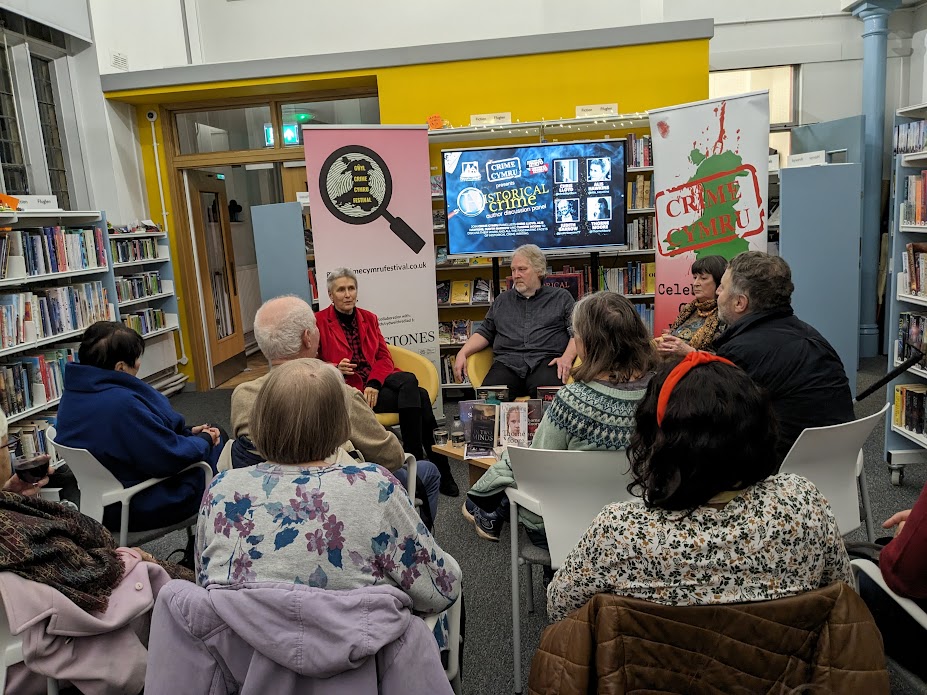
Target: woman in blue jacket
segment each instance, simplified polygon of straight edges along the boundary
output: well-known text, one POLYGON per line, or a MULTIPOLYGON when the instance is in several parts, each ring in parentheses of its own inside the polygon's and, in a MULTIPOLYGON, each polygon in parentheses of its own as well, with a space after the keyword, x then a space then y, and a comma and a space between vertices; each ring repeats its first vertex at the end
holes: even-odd
MULTIPOLYGON (((78 353, 79 363, 68 363, 65 372, 65 389, 58 409, 57 440, 64 446, 86 449, 126 487, 154 478, 171 476, 197 461, 209 462, 214 471, 227 437, 219 428, 206 425, 186 428, 183 416, 173 410, 165 396, 137 377, 145 342, 138 333, 119 322, 97 322, 85 331, 78 353)), ((202 470, 194 470, 146 489, 134 496, 130 505, 130 530, 139 531, 168 526, 188 518, 198 511, 205 486, 202 470)), ((104 524, 113 530, 119 526, 119 505, 111 505, 105 509, 104 524)))

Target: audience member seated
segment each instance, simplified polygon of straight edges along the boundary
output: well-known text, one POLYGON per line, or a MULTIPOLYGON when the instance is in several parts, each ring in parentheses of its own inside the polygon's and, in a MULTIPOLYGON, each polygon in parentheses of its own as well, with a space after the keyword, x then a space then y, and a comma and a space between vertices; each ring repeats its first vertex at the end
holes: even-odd
POLYGON ((727 266, 726 258, 718 255, 711 255, 697 260, 691 265, 692 285, 695 299, 682 307, 677 318, 664 335, 657 339, 659 353, 664 354, 684 355, 694 350, 712 350, 715 339, 726 329, 726 324, 719 318, 716 292, 727 266))
POLYGON ((768 397, 743 371, 726 360, 704 352, 691 352, 678 365, 666 364, 651 381, 638 408, 629 453, 633 481, 628 489, 644 501, 615 503, 603 509, 553 578, 548 590, 548 615, 556 622, 599 593, 610 593, 671 605, 713 604, 764 601, 803 593, 841 580, 853 585, 848 555, 828 503, 809 480, 790 474, 771 475, 777 471, 775 418, 768 397))
POLYGON ((302 584, 325 589, 350 589, 385 585, 399 588, 411 597, 413 611, 432 614, 446 610, 460 595, 459 568, 454 558, 447 556, 421 522, 400 484, 390 473, 376 464, 356 462, 338 446, 349 437, 350 428, 343 381, 337 369, 319 360, 307 359, 286 362, 270 371, 256 399, 250 421, 251 439, 268 460, 251 468, 223 471, 214 479, 203 501, 196 536, 197 582, 203 586, 269 581, 302 584))
MULTIPOLYGON (((915 600, 923 609, 927 611, 927 486, 925 486, 913 508, 899 512, 883 523, 883 528, 895 528, 895 537, 880 551, 878 563, 883 577, 890 589, 900 596, 915 600)), ((882 632, 886 654, 923 679, 927 681, 927 664, 924 660, 923 647, 927 638, 927 630, 921 626, 867 577, 860 574, 860 592, 873 614, 882 632)))
POLYGON ((566 383, 577 353, 575 344, 571 337, 571 314, 574 304, 573 298, 567 290, 542 284, 547 272, 546 258, 538 246, 531 244, 515 248, 511 263, 513 290, 501 293, 493 302, 483 322, 457 353, 454 370, 459 381, 468 377, 466 363, 469 356, 491 346, 493 351, 493 364, 483 381, 484 385, 506 385, 512 397, 535 396, 537 386, 550 386, 566 383))
MULTIPOLYGON (((657 360, 650 334, 629 300, 614 292, 599 292, 587 296, 577 303, 572 318, 573 335, 581 364, 573 370, 574 382, 560 388, 538 427, 531 444, 531 448, 581 451, 624 449, 628 444, 633 428, 635 410, 644 393, 657 360)), ((516 483, 506 455, 491 467, 469 491, 462 511, 465 517, 474 523, 477 533, 485 539, 499 541, 503 523, 509 515, 505 488, 516 483)), ((520 518, 533 542, 546 548, 542 518, 522 508, 520 518)))
MULTIPOLYGON (((296 359, 318 357, 319 334, 315 316, 309 304, 296 296, 284 296, 268 300, 257 311, 254 322, 254 334, 259 348, 274 367, 296 359)), ((407 477, 402 446, 394 434, 381 425, 360 391, 344 384, 350 422, 350 438, 340 446, 361 461, 377 463, 390 471, 406 486, 407 477)), ((233 467, 237 468, 254 465, 266 460, 255 448, 250 438, 250 418, 255 400, 268 376, 263 376, 252 381, 243 383, 235 388, 231 401, 231 425, 234 438, 231 451, 233 467)), ((427 497, 431 521, 436 517, 439 496, 440 474, 431 461, 423 460, 417 463, 417 477, 421 482, 419 488, 427 497)))
POLYGON ((347 268, 337 268, 328 276, 327 284, 331 305, 318 313, 319 358, 337 367, 347 384, 360 391, 371 408, 378 413, 398 413, 403 449, 420 460, 426 459, 434 462, 441 474, 440 493, 450 496, 459 496, 459 490, 454 480, 446 456, 432 452, 431 448, 435 443, 433 432, 437 425, 428 392, 419 386, 417 378, 413 373, 396 370, 376 315, 357 306, 358 285, 355 274, 347 268))
POLYGON ((794 287, 789 266, 782 258, 751 250, 736 256, 725 271, 718 292, 719 317, 730 326, 714 343, 716 353, 730 360, 747 372, 757 384, 769 393, 779 426, 779 433, 776 445, 777 462, 781 463, 795 441, 804 429, 845 423, 855 418, 849 384, 844 367, 837 353, 817 330, 795 317, 790 302, 794 287))
MULTIPOLYGON (((65 387, 57 413, 57 440, 65 446, 86 449, 127 488, 152 478, 172 476, 193 463, 206 461, 215 469, 227 436, 220 428, 206 424, 189 428, 164 395, 137 377, 145 344, 139 333, 119 322, 97 322, 85 331, 78 353, 79 363, 69 363, 65 370, 65 387)), ((135 495, 130 503, 130 531, 140 531, 169 526, 196 514, 206 486, 202 470, 194 470, 155 485, 135 495)), ((120 521, 119 505, 111 505, 105 509, 104 524, 111 529, 118 528, 120 521)))

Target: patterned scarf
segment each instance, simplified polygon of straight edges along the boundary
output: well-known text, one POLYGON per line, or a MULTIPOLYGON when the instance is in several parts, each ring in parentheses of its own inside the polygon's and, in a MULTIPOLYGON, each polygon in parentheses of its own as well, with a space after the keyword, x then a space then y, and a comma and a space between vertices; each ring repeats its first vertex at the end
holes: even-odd
POLYGON ((688 344, 697 350, 704 350, 710 348, 715 338, 724 330, 725 326, 720 320, 718 312, 716 299, 708 300, 694 300, 682 308, 676 320, 670 327, 671 332, 683 325, 694 313, 698 312, 699 316, 705 318, 705 322, 693 335, 688 344))
POLYGON ((90 518, 59 504, 36 497, 26 497, 13 493, 0 490, 0 571, 10 571, 28 580, 45 584, 57 590, 86 612, 103 612, 107 608, 109 596, 121 580, 125 567, 115 551, 116 543, 108 531, 99 523, 90 518))

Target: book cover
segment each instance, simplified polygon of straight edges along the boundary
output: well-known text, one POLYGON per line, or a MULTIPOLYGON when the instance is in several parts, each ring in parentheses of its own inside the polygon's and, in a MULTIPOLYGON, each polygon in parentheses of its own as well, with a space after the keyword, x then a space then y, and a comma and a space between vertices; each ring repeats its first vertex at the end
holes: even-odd
POLYGON ((465 441, 470 441, 473 408, 486 402, 482 400, 465 400, 459 402, 459 413, 458 417, 461 423, 463 430, 465 441))
POLYGON ((528 406, 526 402, 501 403, 500 408, 499 425, 500 431, 499 438, 500 444, 528 447, 528 406))
POLYGON ((450 282, 446 281, 438 281, 436 284, 437 305, 444 305, 449 303, 451 288, 450 282))
POLYGON ((466 342, 470 335, 469 330, 470 328, 468 320, 454 320, 452 323, 451 344, 462 344, 466 342))
POLYGON ((443 195, 444 191, 444 183, 442 174, 438 174, 436 175, 431 175, 430 179, 431 195, 443 195))
POLYGON ((450 299, 450 303, 456 305, 471 304, 473 288, 473 282, 469 280, 454 280, 451 282, 450 299))
POLYGON ((498 444, 498 406, 487 403, 480 403, 473 406, 471 413, 470 439, 466 442, 482 449, 492 450, 498 444))
POLYGON ((436 229, 442 229, 446 228, 446 212, 442 209, 436 209, 432 211, 433 221, 433 227, 436 229))
POLYGON ((483 385, 476 390, 476 398, 487 403, 498 404, 509 400, 509 391, 507 386, 501 385, 483 385))
POLYGON ((530 446, 534 438, 535 433, 543 417, 544 409, 542 399, 530 399, 525 402, 527 406, 527 427, 528 445, 530 446))
POLYGON ((439 344, 444 345, 452 344, 452 322, 443 321, 438 323, 438 340, 439 344))
POLYGON ((474 266, 492 266, 492 258, 485 256, 477 256, 469 259, 469 265, 474 266))
POLYGON ((491 300, 491 285, 489 281, 482 278, 476 278, 474 281, 472 303, 489 303, 491 300))
POLYGON ((544 411, 546 411, 555 398, 557 392, 562 386, 540 386, 536 388, 538 397, 542 402, 544 411))
POLYGON ((495 453, 493 448, 471 443, 465 443, 464 448, 464 459, 496 458, 495 453))
POLYGON ((448 264, 447 251, 448 253, 447 246, 436 246, 436 265, 439 266, 448 264))

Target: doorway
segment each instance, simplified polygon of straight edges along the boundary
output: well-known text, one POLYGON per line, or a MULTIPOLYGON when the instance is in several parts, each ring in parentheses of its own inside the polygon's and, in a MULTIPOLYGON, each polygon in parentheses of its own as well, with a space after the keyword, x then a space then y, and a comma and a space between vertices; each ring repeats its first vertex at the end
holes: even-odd
POLYGON ((231 227, 229 203, 224 175, 209 171, 189 170, 183 172, 187 197, 198 292, 202 313, 208 365, 209 387, 213 388, 244 370, 247 365, 238 283, 235 271, 235 258, 231 227))

